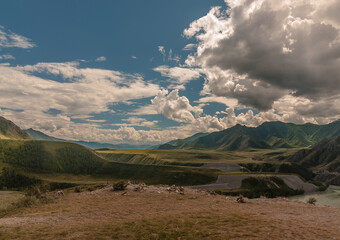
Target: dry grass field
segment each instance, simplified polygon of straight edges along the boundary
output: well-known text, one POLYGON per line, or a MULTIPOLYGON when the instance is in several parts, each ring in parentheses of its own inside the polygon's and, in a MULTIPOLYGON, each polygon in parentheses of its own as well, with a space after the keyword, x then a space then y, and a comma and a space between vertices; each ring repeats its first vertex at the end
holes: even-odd
POLYGON ((115 239, 221 239, 304 239, 308 240, 317 239, 340 239, 340 209, 316 206, 284 199, 268 199, 264 198, 248 200, 244 203, 237 203, 236 198, 217 195, 211 195, 206 192, 185 188, 183 194, 168 191, 166 186, 147 186, 141 191, 135 191, 136 185, 129 185, 127 191, 113 192, 111 185, 95 191, 77 193, 71 190, 62 197, 56 199, 51 203, 33 206, 29 208, 19 208, 11 211, 0 219, 0 239, 47 239, 94 239, 98 240, 115 239))

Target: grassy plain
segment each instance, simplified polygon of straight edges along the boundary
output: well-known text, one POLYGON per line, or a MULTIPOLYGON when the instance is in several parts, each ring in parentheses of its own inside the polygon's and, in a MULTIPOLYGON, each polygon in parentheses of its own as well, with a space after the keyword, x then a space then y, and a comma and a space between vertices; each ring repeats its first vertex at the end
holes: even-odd
POLYGON ((183 164, 191 164, 199 166, 205 163, 261 163, 265 162, 270 163, 275 163, 282 162, 275 157, 284 156, 295 152, 300 149, 292 148, 294 149, 255 149, 244 151, 232 151, 186 150, 133 150, 127 149, 97 150, 96 152, 103 156, 107 159, 112 161, 119 162, 141 164, 155 164, 160 165, 183 164))

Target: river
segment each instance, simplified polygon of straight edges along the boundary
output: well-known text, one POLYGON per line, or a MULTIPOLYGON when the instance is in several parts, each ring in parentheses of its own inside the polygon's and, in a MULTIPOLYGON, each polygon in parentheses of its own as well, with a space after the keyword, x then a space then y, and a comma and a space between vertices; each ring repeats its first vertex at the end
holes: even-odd
POLYGON ((305 202, 310 198, 313 197, 317 200, 316 204, 318 205, 325 206, 340 207, 340 186, 335 186, 331 185, 325 192, 315 193, 313 194, 301 195, 290 197, 288 198, 292 200, 297 200, 305 202))

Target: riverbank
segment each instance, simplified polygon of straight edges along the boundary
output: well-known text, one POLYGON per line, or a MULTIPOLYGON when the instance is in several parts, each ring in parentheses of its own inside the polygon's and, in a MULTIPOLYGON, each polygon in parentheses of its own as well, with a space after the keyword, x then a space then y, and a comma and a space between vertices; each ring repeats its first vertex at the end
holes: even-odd
POLYGON ((301 195, 289 197, 290 200, 297 200, 302 202, 306 202, 309 198, 313 197, 317 200, 316 204, 322 206, 329 206, 336 207, 340 208, 340 186, 336 186, 332 185, 324 192, 319 192, 308 194, 301 195))

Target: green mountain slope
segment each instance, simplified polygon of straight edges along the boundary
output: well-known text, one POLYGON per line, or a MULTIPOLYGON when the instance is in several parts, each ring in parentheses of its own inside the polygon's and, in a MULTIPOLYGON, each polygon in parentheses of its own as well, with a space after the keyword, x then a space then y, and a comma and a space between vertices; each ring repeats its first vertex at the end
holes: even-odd
POLYGON ((276 122, 267 122, 255 128, 238 125, 228 129, 219 132, 215 132, 195 139, 184 144, 179 145, 168 143, 166 147, 169 149, 201 149, 226 150, 243 150, 253 148, 284 148, 305 147, 310 146, 322 140, 340 135, 340 121, 336 121, 326 125, 305 124, 303 125, 298 125, 290 123, 276 122))
POLYGON ((177 139, 161 145, 157 148, 160 149, 171 149, 182 148, 186 146, 186 144, 191 142, 201 137, 203 137, 209 135, 209 133, 198 133, 194 135, 184 139, 177 139))
POLYGON ((0 139, 30 139, 29 135, 24 131, 22 130, 12 122, 0 116, 0 139))
POLYGON ((287 159, 292 162, 297 163, 306 167, 316 168, 320 170, 327 170, 331 172, 336 172, 340 173, 340 136, 334 138, 328 139, 320 142, 308 149, 304 149, 297 152, 293 155, 287 159))
MULTIPOLYGON (((217 177, 216 171, 197 168, 177 166, 161 166, 119 163, 112 159, 110 161, 90 149, 75 143, 29 139, 28 135, 13 123, 2 118, 1 121, 3 128, 3 135, 7 139, 0 139, 0 166, 8 166, 20 170, 21 173, 28 175, 33 173, 38 176, 41 174, 58 174, 83 175, 90 175, 94 177, 113 179, 128 179, 142 181, 151 184, 169 184, 186 185, 205 184, 215 181, 217 177)), ((34 137, 42 137, 47 140, 51 139, 47 135, 43 135, 39 133, 34 137)))
POLYGON ((188 185, 203 184, 210 183, 216 180, 217 174, 215 171, 197 168, 174 166, 161 166, 151 165, 129 164, 114 162, 110 162, 95 153, 91 150, 79 145, 71 143, 46 141, 28 140, 0 140, 0 162, 20 169, 25 173, 52 173, 65 173, 75 175, 88 175, 97 176, 102 178, 106 177, 109 179, 127 179, 141 181, 151 184, 165 184, 188 185))
POLYGON ((71 143, 56 142, 50 141, 22 140, 0 140, 0 162, 1 162, 27 169, 28 171, 41 172, 68 173, 77 174, 93 174, 101 167, 105 161, 91 150, 79 145, 71 143))

